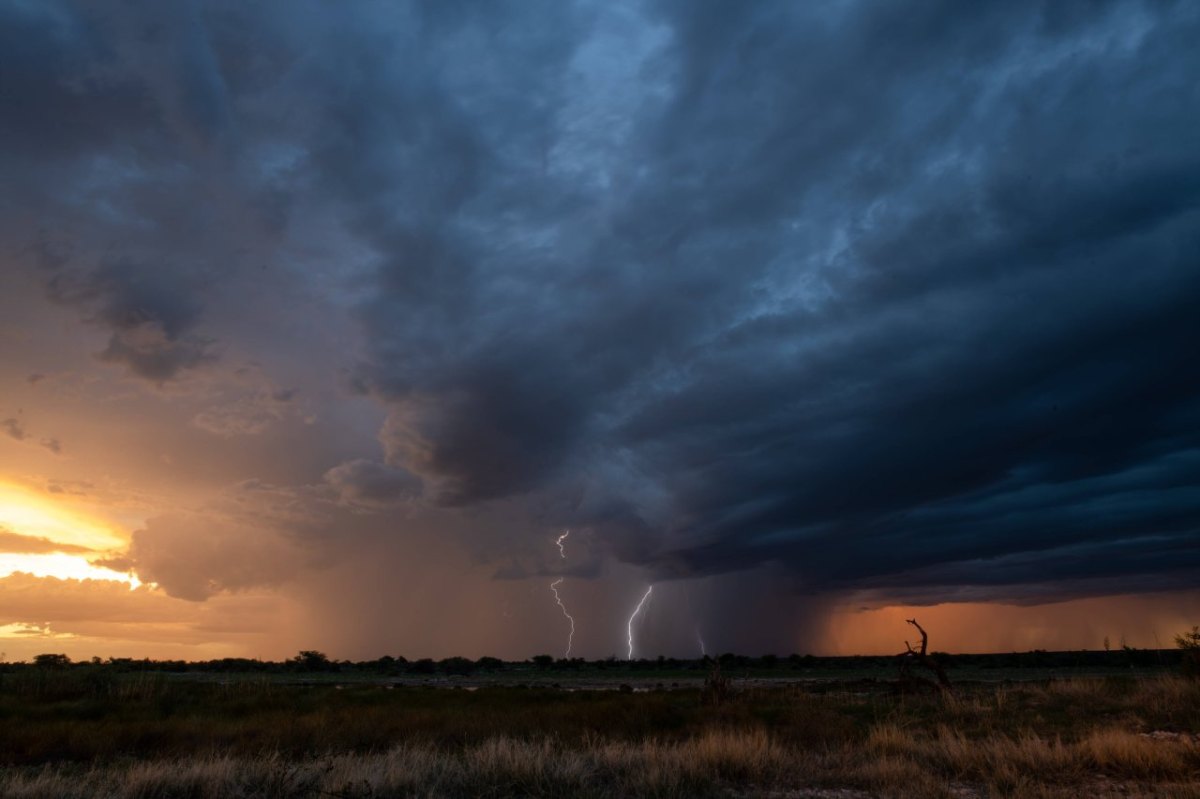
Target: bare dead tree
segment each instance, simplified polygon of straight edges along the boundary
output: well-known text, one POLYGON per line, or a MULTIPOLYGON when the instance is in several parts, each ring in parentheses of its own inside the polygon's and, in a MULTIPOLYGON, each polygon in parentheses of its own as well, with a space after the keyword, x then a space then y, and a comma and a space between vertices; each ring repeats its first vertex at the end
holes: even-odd
POLYGON ((952 685, 942 665, 928 654, 928 634, 915 619, 905 620, 921 634, 920 648, 915 648, 906 639, 905 643, 906 651, 897 655, 899 672, 899 687, 902 691, 911 686, 923 685, 945 693, 952 690, 952 685), (936 681, 924 676, 913 673, 913 666, 919 666, 930 672, 936 677, 936 681))
POLYGON ((715 658, 705 679, 702 694, 702 702, 716 706, 723 704, 732 697, 732 688, 730 679, 722 674, 720 660, 715 658))

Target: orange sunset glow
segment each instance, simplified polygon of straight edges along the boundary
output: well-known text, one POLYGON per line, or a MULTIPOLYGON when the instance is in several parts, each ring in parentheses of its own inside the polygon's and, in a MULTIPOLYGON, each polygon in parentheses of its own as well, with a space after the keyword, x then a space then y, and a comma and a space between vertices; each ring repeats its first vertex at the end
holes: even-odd
POLYGON ((97 558, 125 547, 129 540, 101 524, 65 510, 51 499, 13 485, 0 485, 0 578, 20 573, 38 577, 77 580, 101 580, 125 582, 133 589, 141 584, 135 575, 94 564, 88 557, 97 558))

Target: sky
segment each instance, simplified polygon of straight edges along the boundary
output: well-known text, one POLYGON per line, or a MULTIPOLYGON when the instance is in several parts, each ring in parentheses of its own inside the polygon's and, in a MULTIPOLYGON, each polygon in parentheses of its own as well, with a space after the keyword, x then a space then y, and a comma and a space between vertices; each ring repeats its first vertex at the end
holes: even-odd
POLYGON ((8 0, 0 6, 0 652, 11 661, 50 651, 78 657, 282 657, 313 648, 340 658, 561 655, 590 656, 899 652, 914 614, 940 651, 994 651, 1160 645, 1200 620, 1200 53, 1200 5, 1187 2, 899 2, 753 3, 664 0, 473 2, 81 2, 8 0))

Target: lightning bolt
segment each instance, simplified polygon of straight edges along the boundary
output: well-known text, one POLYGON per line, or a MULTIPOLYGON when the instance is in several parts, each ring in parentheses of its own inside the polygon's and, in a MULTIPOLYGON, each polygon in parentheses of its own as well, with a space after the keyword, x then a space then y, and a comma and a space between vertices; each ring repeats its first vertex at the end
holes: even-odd
MULTIPOLYGON (((569 659, 571 651, 575 629, 575 623, 573 618, 569 613, 562 600, 557 587, 563 582, 564 577, 560 577, 550 584, 550 588, 554 595, 555 599, 563 614, 570 623, 570 628, 566 650, 565 657, 569 659)), ((558 548, 562 559, 566 559, 565 549, 563 543, 570 533, 569 528, 555 540, 555 544, 558 548)))
POLYGON ((562 583, 564 578, 560 577, 549 586, 554 594, 556 601, 562 612, 570 624, 570 630, 565 655, 568 659, 570 656, 575 628, 575 623, 573 618, 568 612, 558 592, 558 586, 562 583))
POLYGON ((641 612, 653 589, 653 584, 647 590, 634 610, 629 619, 627 625, 627 631, 628 649, 627 660, 631 660, 633 655, 633 637, 632 626, 634 621, 641 612))
POLYGON ((696 635, 696 639, 700 648, 701 655, 702 657, 706 656, 706 648, 705 643, 700 632, 698 624, 695 629, 696 635))

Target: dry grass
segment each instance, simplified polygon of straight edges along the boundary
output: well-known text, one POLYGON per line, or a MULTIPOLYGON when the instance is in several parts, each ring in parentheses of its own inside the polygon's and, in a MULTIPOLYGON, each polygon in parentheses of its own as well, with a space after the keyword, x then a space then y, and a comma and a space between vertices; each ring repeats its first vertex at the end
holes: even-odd
MULTIPOLYGON (((1158 795, 1158 789, 1183 790, 1179 795, 1200 796, 1200 749, 1191 738, 1156 739, 1119 728, 1093 729, 1075 743, 1028 733, 1013 737, 1002 735, 971 739, 956 730, 942 727, 932 736, 921 736, 892 725, 881 725, 872 730, 866 746, 894 771, 939 776, 946 782, 987 786, 987 793, 1003 796, 1040 796, 1075 787, 1106 783, 1134 791, 1133 795, 1158 795)), ((891 779, 878 786, 885 789, 901 781, 891 779)))
POLYGON ((149 681, 105 688, 105 700, 22 699, 0 707, 0 738, 10 742, 45 736, 45 743, 0 751, 0 797, 172 797, 248 797, 683 797, 767 795, 791 799, 856 795, 941 799, 983 797, 1153 796, 1200 799, 1200 682, 1165 678, 1141 681, 1076 680, 1037 685, 978 687, 950 697, 890 697, 857 693, 815 695, 796 690, 745 692, 716 708, 687 693, 579 695, 534 692, 496 693, 368 691, 291 692, 274 687, 234 687, 225 698, 206 695, 190 705, 189 694, 149 681))
POLYGON ((638 744, 598 741, 584 748, 565 747, 548 740, 533 742, 497 737, 454 753, 420 745, 402 745, 375 755, 328 755, 294 763, 274 755, 248 759, 225 756, 59 770, 11 771, 0 778, 0 795, 25 798, 116 797, 123 799, 148 799, 152 797, 282 797, 331 795, 351 797, 560 796, 638 796, 679 797, 717 795, 732 784, 776 784, 795 769, 790 754, 762 733, 711 734, 683 743, 645 742, 638 744))
POLYGON ((776 793, 801 797, 800 790, 852 785, 882 797, 1043 796, 1117 795, 1199 797, 1200 753, 1192 742, 1154 740, 1116 729, 1095 731, 1073 744, 1031 735, 972 740, 946 727, 929 736, 918 736, 893 724, 873 727, 864 744, 817 751, 782 746, 763 731, 712 732, 684 742, 645 741, 634 743, 598 739, 570 746, 552 740, 526 741, 500 737, 452 751, 428 745, 399 745, 381 753, 328 755, 297 760, 271 755, 249 758, 218 756, 105 765, 12 770, 0 774, 0 796, 29 799, 112 797, 119 799, 330 796, 353 797, 465 797, 472 796, 609 797, 627 796, 686 797, 776 793))

